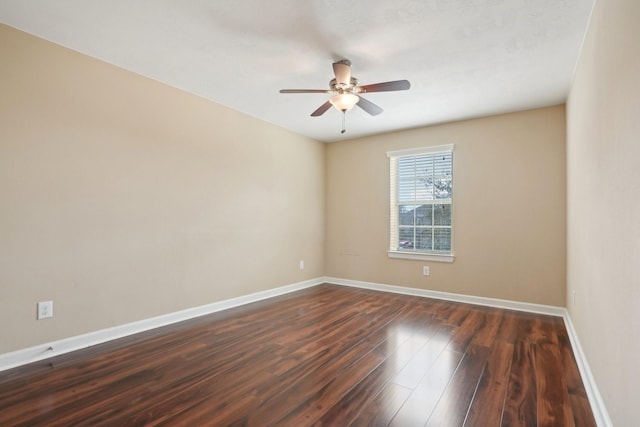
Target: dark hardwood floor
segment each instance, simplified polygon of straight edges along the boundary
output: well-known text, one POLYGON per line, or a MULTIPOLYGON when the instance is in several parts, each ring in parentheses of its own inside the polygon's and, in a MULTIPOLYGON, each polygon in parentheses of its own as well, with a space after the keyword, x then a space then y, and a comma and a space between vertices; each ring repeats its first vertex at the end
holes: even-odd
POLYGON ((118 426, 122 425, 185 426, 483 426, 570 426, 587 427, 595 424, 562 318, 330 285, 323 285, 139 334, 0 373, 0 426, 118 426))

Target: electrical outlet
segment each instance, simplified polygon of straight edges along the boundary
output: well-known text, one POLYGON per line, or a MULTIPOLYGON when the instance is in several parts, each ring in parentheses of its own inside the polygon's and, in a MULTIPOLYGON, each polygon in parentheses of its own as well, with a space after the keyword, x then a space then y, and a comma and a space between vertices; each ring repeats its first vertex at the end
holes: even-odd
POLYGON ((44 301, 42 302, 38 302, 37 307, 38 310, 37 315, 37 320, 54 317, 53 316, 53 301, 44 301))
POLYGON ((430 272, 429 266, 423 266, 423 275, 425 276, 429 276, 430 272))
POLYGON ((299 263, 299 269, 302 270, 303 270, 305 266, 304 261, 305 260, 300 260, 299 263))

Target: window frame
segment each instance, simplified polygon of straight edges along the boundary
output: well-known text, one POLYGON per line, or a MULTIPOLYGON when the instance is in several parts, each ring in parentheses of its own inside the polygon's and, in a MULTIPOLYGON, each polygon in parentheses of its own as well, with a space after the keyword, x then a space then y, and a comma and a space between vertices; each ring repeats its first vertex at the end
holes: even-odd
POLYGON ((447 252, 433 252, 403 251, 398 248, 399 238, 399 208, 400 204, 398 198, 398 159, 402 157, 411 157, 425 155, 430 155, 440 153, 450 153, 452 156, 452 182, 453 180, 453 174, 454 162, 453 158, 454 144, 443 145, 391 151, 385 153, 389 159, 390 185, 390 197, 389 201, 390 211, 389 229, 390 233, 389 238, 389 248, 387 252, 390 258, 428 261, 445 262, 451 263, 455 259, 453 243, 454 232, 453 215, 453 193, 450 200, 447 204, 450 204, 452 213, 451 222, 451 249, 447 252))

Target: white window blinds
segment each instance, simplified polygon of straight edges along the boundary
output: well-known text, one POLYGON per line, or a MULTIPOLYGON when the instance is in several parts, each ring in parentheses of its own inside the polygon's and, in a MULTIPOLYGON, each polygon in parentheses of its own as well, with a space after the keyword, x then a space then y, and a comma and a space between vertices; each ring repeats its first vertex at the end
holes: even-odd
POLYGON ((453 184, 453 145, 441 146, 391 152, 387 154, 390 159, 390 251, 450 255, 452 251, 452 206, 453 184))

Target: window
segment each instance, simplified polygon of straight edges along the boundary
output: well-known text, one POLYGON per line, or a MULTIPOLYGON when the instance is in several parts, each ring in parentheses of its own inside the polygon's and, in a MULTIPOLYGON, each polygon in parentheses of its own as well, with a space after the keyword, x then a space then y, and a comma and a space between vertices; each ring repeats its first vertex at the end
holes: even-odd
POLYGON ((452 205, 453 183, 453 145, 448 145, 397 151, 386 153, 390 160, 390 243, 389 256, 396 258, 403 258, 449 262, 453 262, 452 243, 452 205))

